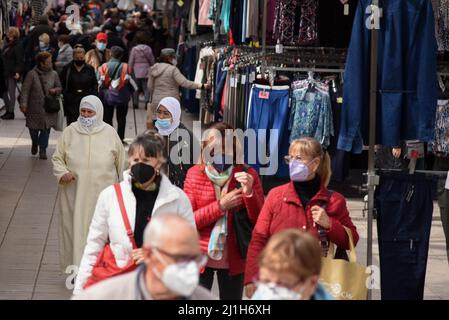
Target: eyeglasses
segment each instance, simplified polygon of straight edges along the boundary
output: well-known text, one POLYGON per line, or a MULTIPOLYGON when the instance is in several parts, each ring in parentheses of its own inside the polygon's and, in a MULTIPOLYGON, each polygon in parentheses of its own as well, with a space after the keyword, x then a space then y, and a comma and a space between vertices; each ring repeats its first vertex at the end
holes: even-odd
POLYGON ((284 161, 288 164, 289 164, 293 161, 295 160, 298 161, 302 162, 307 165, 308 164, 314 160, 310 160, 306 163, 302 157, 298 155, 299 156, 291 156, 289 155, 284 157, 284 161))
POLYGON ((163 254, 169 257, 175 261, 175 263, 180 263, 180 264, 184 263, 188 263, 194 261, 201 268, 205 266, 208 260, 207 256, 201 254, 199 255, 178 255, 172 254, 166 251, 159 248, 152 248, 163 254))

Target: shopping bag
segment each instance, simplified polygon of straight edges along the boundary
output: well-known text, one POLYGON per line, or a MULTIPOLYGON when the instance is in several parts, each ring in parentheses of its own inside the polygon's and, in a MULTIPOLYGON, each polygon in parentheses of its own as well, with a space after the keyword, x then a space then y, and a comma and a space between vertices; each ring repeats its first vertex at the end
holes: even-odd
POLYGON ((368 291, 367 284, 368 275, 366 272, 366 267, 358 263, 357 264, 357 259, 351 230, 345 227, 344 228, 349 238, 350 247, 349 262, 341 259, 335 259, 335 245, 331 242, 329 242, 329 252, 327 256, 322 258, 322 268, 320 277, 320 281, 326 288, 331 295, 337 300, 366 300, 368 291))
MULTIPOLYGON (((97 283, 107 279, 133 271, 137 267, 133 260, 130 260, 126 266, 122 267, 117 266, 115 257, 109 243, 108 242, 100 253, 92 270, 91 275, 83 287, 83 290, 97 283)), ((138 249, 134 238, 134 233, 132 230, 125 207, 120 184, 118 183, 114 185, 114 186, 121 213, 125 228, 133 249, 138 249)))
POLYGON ((54 128, 55 131, 60 131, 62 132, 65 128, 65 117, 63 105, 62 99, 59 99, 60 109, 57 115, 57 119, 56 124, 54 128))

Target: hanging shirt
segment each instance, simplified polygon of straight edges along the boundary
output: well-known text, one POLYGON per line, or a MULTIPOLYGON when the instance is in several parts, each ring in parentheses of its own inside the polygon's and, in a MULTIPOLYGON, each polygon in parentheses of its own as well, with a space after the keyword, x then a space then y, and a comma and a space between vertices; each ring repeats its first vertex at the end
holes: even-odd
POLYGON ((437 154, 441 154, 444 156, 449 156, 449 100, 439 100, 436 113, 435 132, 435 140, 430 143, 429 148, 433 153, 437 154))
POLYGON ((314 90, 310 90, 308 80, 295 82, 293 85, 294 90, 293 95, 289 128, 291 129, 290 142, 301 137, 312 137, 319 141, 326 149, 330 144, 330 138, 334 135, 334 131, 332 109, 328 86, 324 84, 316 83, 314 90))
POLYGON ((212 26, 214 22, 213 21, 209 19, 209 11, 211 4, 211 0, 199 0, 199 10, 198 21, 198 25, 205 26, 212 26))

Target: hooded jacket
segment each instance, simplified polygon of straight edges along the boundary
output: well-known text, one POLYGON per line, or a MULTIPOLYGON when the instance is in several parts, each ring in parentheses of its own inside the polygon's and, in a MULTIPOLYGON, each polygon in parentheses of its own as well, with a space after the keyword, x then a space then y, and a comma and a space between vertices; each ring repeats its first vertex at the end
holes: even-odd
POLYGON ((181 87, 189 89, 197 89, 201 88, 201 84, 198 84, 187 79, 184 76, 177 67, 167 63, 157 63, 152 67, 150 68, 148 85, 152 104, 157 106, 162 99, 166 97, 173 97, 180 100, 179 88, 181 87))
POLYGON ((131 68, 132 72, 137 79, 147 78, 148 76, 149 68, 155 64, 155 59, 151 48, 147 45, 142 44, 138 45, 132 49, 128 63, 130 68, 131 68))

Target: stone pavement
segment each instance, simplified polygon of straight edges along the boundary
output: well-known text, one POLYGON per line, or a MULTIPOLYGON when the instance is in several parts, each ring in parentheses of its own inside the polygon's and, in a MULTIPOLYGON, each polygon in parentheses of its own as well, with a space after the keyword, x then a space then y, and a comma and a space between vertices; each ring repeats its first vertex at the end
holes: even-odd
MULTIPOLYGON (((58 225, 59 213, 56 203, 58 189, 55 178, 52 174, 51 160, 43 161, 30 155, 31 143, 23 115, 17 110, 15 121, 0 121, 0 299, 68 299, 72 293, 65 286, 67 275, 60 273, 58 262, 58 225)), ((436 206, 432 229, 425 294, 425 299, 449 299, 449 268, 445 251, 445 241, 438 210, 436 206)), ((363 202, 359 199, 349 199, 348 204, 352 218, 358 229, 361 238, 357 248, 359 262, 366 264, 366 218, 362 217, 363 202)), ((126 137, 135 137, 132 109, 129 109, 126 137)), ((137 125, 139 134, 145 127, 145 112, 142 108, 137 111, 137 125)), ((59 133, 52 131, 48 155, 52 156, 59 133)), ((378 248, 374 238, 374 263, 378 265, 378 248)), ((186 114, 183 121, 189 126, 192 117, 186 114)), ((379 290, 373 290, 373 299, 380 299, 379 290)), ((212 290, 217 294, 217 287, 212 290)), ((376 229, 373 234, 376 238, 376 229)))

